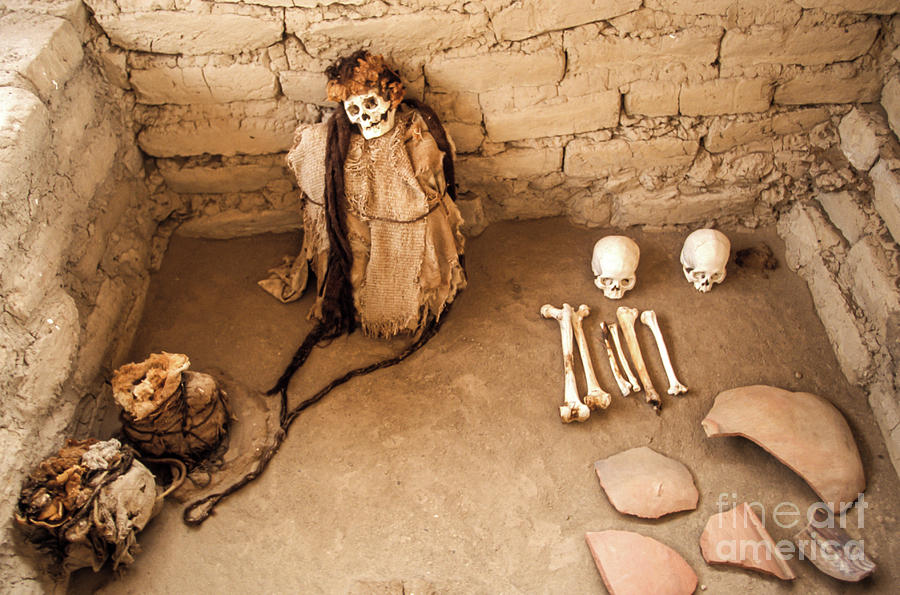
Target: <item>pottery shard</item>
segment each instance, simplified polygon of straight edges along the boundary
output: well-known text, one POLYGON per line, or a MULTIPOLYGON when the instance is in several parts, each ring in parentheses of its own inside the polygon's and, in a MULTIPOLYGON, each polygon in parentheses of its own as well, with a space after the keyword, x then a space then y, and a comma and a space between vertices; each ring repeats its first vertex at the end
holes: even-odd
POLYGON ((630 531, 609 530, 586 533, 586 541, 606 587, 611 595, 643 595, 649 593, 657 595, 680 595, 693 593, 697 585, 697 576, 685 560, 671 548, 654 539, 630 531))
POLYGON ((707 436, 742 436, 756 443, 800 475, 832 510, 840 512, 852 504, 866 487, 865 478, 860 455, 847 422, 839 411, 827 400, 814 394, 788 391, 771 386, 755 385, 728 390, 719 394, 702 424, 707 436))
POLYGON ((796 576, 780 553, 776 545, 750 506, 742 502, 732 510, 711 516, 708 521, 700 539, 701 552, 707 562, 713 564, 729 564, 770 574, 784 580, 793 580, 796 576))
POLYGON ((645 518, 658 518, 669 513, 695 509, 698 501, 698 493, 689 470, 686 466, 647 447, 638 447, 614 455, 595 463, 595 471, 610 501, 619 512, 645 518))

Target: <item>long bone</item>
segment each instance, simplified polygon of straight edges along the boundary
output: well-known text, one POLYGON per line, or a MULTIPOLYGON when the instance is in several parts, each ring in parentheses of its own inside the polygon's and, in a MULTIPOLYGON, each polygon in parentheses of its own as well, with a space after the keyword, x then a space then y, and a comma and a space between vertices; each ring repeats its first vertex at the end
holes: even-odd
POLYGON ((612 337, 623 369, 628 378, 629 381, 634 392, 641 392, 641 385, 631 370, 620 341, 618 330, 618 326, 615 322, 609 325, 609 326, 612 337))
POLYGON ((559 322, 564 362, 565 381, 564 392, 564 405, 560 406, 560 417, 565 424, 574 421, 586 421, 590 415, 590 409, 579 399, 574 369, 573 324, 572 325, 574 311, 571 305, 564 303, 562 308, 556 308, 548 303, 541 307, 541 315, 545 318, 554 318, 559 322))
POLYGON ((602 389, 597 379, 591 359, 588 343, 583 330, 582 319, 590 314, 590 308, 583 304, 573 314, 573 323, 575 339, 578 346, 585 375, 588 392, 584 399, 585 404, 592 410, 608 408, 611 401, 611 395, 602 389))
POLYGON ((616 314, 631 355, 632 360, 644 386, 645 392, 645 399, 655 410, 659 411, 661 404, 659 395, 655 388, 654 388, 641 353, 639 344, 636 336, 634 324, 638 316, 638 309, 623 306, 618 308, 616 314))
POLYGON ((673 396, 687 392, 688 388, 681 383, 677 379, 661 332, 656 314, 654 310, 646 310, 641 313, 640 318, 643 323, 650 328, 656 341, 669 383, 668 394, 673 396))
POLYGON ((632 390, 631 384, 625 378, 620 370, 616 360, 610 340, 610 335, 609 330, 605 322, 601 322, 600 327, 600 333, 606 349, 610 364, 613 373, 619 388, 623 396, 628 396, 632 390))

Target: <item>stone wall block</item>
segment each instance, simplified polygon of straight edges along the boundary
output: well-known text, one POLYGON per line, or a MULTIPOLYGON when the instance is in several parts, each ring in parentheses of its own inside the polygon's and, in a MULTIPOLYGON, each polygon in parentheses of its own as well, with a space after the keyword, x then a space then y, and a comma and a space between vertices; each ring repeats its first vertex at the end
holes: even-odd
POLYGON ((114 131, 112 124, 104 120, 100 125, 89 130, 85 136, 84 143, 80 148, 79 162, 73 165, 73 170, 70 175, 74 191, 81 199, 83 205, 87 205, 94 195, 101 183, 107 178, 115 163, 119 147, 119 140, 114 131))
POLYGON ((55 403, 61 385, 69 376, 78 347, 80 334, 80 324, 78 312, 73 299, 60 288, 47 296, 40 308, 40 315, 30 322, 29 331, 34 339, 27 349, 25 355, 26 370, 23 370, 24 378, 17 391, 22 400, 23 412, 36 419, 46 414, 46 410, 55 403))
POLYGON ((840 283, 829 270, 823 258, 823 251, 840 247, 840 237, 818 210, 806 204, 797 203, 778 222, 778 232, 785 242, 785 256, 788 267, 797 272, 807 281, 816 309, 823 324, 842 371, 851 383, 863 383, 871 373, 873 362, 864 335, 865 329, 860 329, 854 312, 843 293, 840 283))
POLYGON ((491 22, 498 37, 503 40, 521 40, 548 32, 608 19, 625 14, 639 8, 641 4, 641 0, 572 0, 560 3, 553 0, 534 0, 529 2, 515 3, 492 17, 491 22))
POLYGON ((511 149, 490 157, 460 157, 456 169, 457 174, 460 184, 471 188, 492 179, 516 179, 543 176, 560 170, 562 166, 563 152, 560 147, 535 149, 511 149))
POLYGON ((212 239, 225 239, 251 236, 267 233, 286 233, 302 229, 302 222, 299 209, 285 210, 269 210, 257 212, 244 212, 233 208, 219 213, 195 217, 179 226, 176 233, 183 236, 212 239))
POLYGON ((894 0, 795 0, 796 3, 805 9, 821 9, 827 12, 836 14, 856 12, 870 14, 891 14, 900 12, 900 9, 894 0))
POLYGON ((897 277, 892 273, 891 264, 888 260, 885 248, 873 236, 866 236, 851 247, 841 269, 841 276, 846 275, 849 279, 848 285, 856 301, 864 310, 866 317, 873 327, 880 342, 884 343, 889 316, 900 314, 900 291, 897 287, 897 277))
POLYGON ((363 45, 378 48, 378 52, 386 54, 411 54, 420 55, 458 46, 469 40, 482 37, 487 29, 487 17, 484 13, 466 14, 444 10, 426 9, 411 13, 364 19, 342 18, 310 23, 304 11, 287 9, 285 13, 285 23, 287 31, 294 34, 301 40, 308 51, 316 56, 332 59, 356 49, 363 45))
POLYGON ((189 160, 186 164, 181 160, 157 159, 157 167, 170 190, 182 193, 210 193, 217 194, 259 191, 272 181, 284 179, 291 179, 285 165, 285 155, 280 154, 258 158, 227 158, 211 163, 202 160, 189 160))
POLYGON ((138 144, 148 154, 155 157, 193 156, 205 154, 231 156, 239 154, 262 155, 285 152, 290 148, 294 131, 301 119, 307 121, 315 117, 316 113, 298 107, 288 100, 270 101, 244 102, 221 105, 153 108, 139 117, 145 126, 138 135, 138 144))
POLYGON ((559 49, 548 48, 529 54, 518 52, 491 52, 471 57, 449 58, 438 55, 425 65, 425 74, 429 85, 437 91, 454 92, 481 92, 497 89, 555 84, 561 80, 565 71, 565 57, 559 49))
POLYGON ((774 102, 783 105, 806 105, 824 103, 868 103, 878 100, 881 80, 877 72, 865 69, 849 76, 840 69, 829 68, 822 72, 810 72, 804 71, 788 81, 778 84, 774 97, 774 102))
POLYGON ((900 139, 900 76, 889 77, 882 90, 880 101, 887 115, 890 126, 896 136, 900 139))
POLYGON ((202 104, 269 99, 276 97, 278 90, 277 80, 274 73, 264 66, 255 64, 235 64, 227 67, 208 66, 202 67, 135 69, 131 71, 131 83, 135 91, 138 102, 148 104, 202 104))
POLYGON ((425 102, 444 120, 451 120, 471 124, 480 124, 483 118, 478 94, 469 92, 447 93, 429 92, 425 95, 425 102))
POLYGON ((871 47, 880 29, 880 24, 875 18, 867 21, 844 26, 822 25, 785 28, 778 26, 764 26, 745 31, 733 29, 726 32, 721 44, 720 59, 722 66, 770 64, 797 64, 805 66, 821 65, 854 60, 867 52, 871 47))
POLYGON ((870 110, 855 108, 843 117, 838 127, 841 141, 841 150, 850 162, 857 170, 868 171, 879 157, 879 151, 882 143, 879 137, 886 126, 882 119, 870 110))
POLYGON ((618 91, 608 91, 565 100, 541 103, 527 108, 489 111, 485 109, 484 117, 488 135, 492 141, 501 142, 573 134, 614 127, 619 123, 620 97, 618 91))
POLYGON ((857 198, 849 191, 830 193, 818 193, 815 197, 821 205, 831 221, 841 232, 844 237, 851 245, 856 243, 863 234, 870 218, 859 203, 857 198))
POLYGON ((93 308, 86 318, 82 341, 78 354, 79 366, 75 373, 76 382, 83 385, 89 383, 104 367, 109 368, 106 356, 115 340, 118 326, 124 317, 126 306, 130 304, 130 293, 128 285, 122 278, 106 278, 101 286, 93 308))
POLYGON ((683 224, 688 225, 704 225, 714 222, 724 216, 733 217, 752 214, 757 195, 750 189, 744 189, 703 192, 694 194, 682 194, 675 188, 666 188, 659 190, 647 190, 640 187, 635 189, 614 193, 611 224, 617 227, 636 225, 649 225, 658 226, 683 224))
POLYGON ((689 68, 704 67, 714 63, 717 58, 722 30, 717 28, 707 29, 686 29, 670 35, 663 35, 646 39, 634 37, 623 38, 598 35, 595 28, 588 26, 567 31, 564 35, 564 46, 568 56, 567 73, 577 74, 591 71, 598 68, 617 68, 624 64, 658 68, 664 70, 674 64, 682 64, 689 68))
POLYGON ((900 244, 900 171, 891 170, 886 161, 880 159, 868 173, 874 187, 873 204, 896 241, 900 244))
POLYGON ((294 101, 298 101, 306 103, 324 106, 335 106, 335 103, 327 100, 326 92, 327 76, 322 72, 288 71, 278 73, 282 91, 286 97, 294 101))
POLYGON ((772 82, 766 79, 759 78, 755 79, 720 79, 698 83, 682 85, 679 97, 679 110, 682 114, 691 116, 762 112, 767 110, 771 104, 773 89, 772 82))
POLYGON ((819 209, 808 203, 795 203, 791 210, 779 220, 778 227, 779 235, 786 240, 785 258, 788 266, 792 271, 803 268, 822 256, 823 251, 833 252, 840 249, 843 245, 841 236, 819 209))
POLYGON ((864 331, 859 328, 855 314, 843 294, 839 283, 831 274, 819 256, 799 273, 807 282, 819 317, 822 321, 833 350, 843 373, 851 383, 860 384, 866 383, 872 373, 873 363, 864 335, 864 331))
POLYGON ((575 139, 566 146, 564 171, 568 176, 591 177, 603 177, 622 170, 669 167, 687 167, 691 165, 699 147, 699 141, 685 141, 675 138, 658 138, 646 141, 628 141, 624 139, 615 139, 604 142, 597 142, 584 139, 575 139))
POLYGON ((2 87, 0 91, 0 120, 4 125, 0 127, 0 210, 3 214, 3 220, 0 224, 6 227, 15 220, 26 221, 28 210, 21 202, 23 197, 29 197, 32 182, 29 176, 21 175, 34 169, 41 169, 38 164, 41 158, 51 150, 50 114, 39 98, 27 91, 12 87, 2 87), (12 208, 15 203, 21 205, 19 209, 12 208))
POLYGON ((83 52, 80 38, 70 23, 60 18, 26 13, 12 13, 0 18, 0 70, 11 70, 19 73, 34 85, 42 99, 47 100, 56 95, 73 75, 83 60, 83 52))
POLYGON ((471 124, 451 121, 449 122, 443 122, 447 132, 452 139, 455 145, 457 153, 472 153, 477 151, 485 140, 485 134, 480 124, 471 124))
POLYGON ((679 86, 673 82, 659 81, 638 81, 631 84, 629 90, 624 96, 624 110, 629 115, 642 115, 652 117, 678 115, 678 106, 679 86))
POLYGON ((234 55, 249 50, 266 47, 279 41, 282 37, 284 26, 279 14, 262 7, 245 6, 243 13, 229 12, 220 5, 205 13, 188 11, 164 10, 136 13, 111 13, 95 14, 99 23, 114 44, 128 50, 169 54, 201 55, 206 54, 225 54, 234 55))

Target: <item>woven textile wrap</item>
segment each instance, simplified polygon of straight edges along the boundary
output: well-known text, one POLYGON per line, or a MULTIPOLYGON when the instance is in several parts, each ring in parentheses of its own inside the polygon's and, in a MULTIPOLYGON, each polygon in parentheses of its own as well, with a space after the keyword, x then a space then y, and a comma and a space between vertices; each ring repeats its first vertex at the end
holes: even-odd
MULTIPOLYGON (((348 238, 353 254, 351 281, 358 321, 366 334, 385 337, 418 330, 430 313, 438 318, 445 307, 467 283, 458 256, 463 253, 464 239, 459 230, 462 219, 456 206, 447 194, 442 165, 443 156, 420 114, 414 109, 403 107, 398 112, 396 126, 386 135, 368 140, 357 134, 353 134, 344 168, 346 202, 344 206, 348 238)), ((325 124, 301 126, 295 135, 295 144, 288 155, 288 162, 295 174, 304 196, 304 237, 301 252, 292 262, 273 270, 273 277, 259 283, 267 291, 285 302, 299 299, 306 283, 306 268, 311 267, 318 280, 318 298, 310 312, 311 317, 319 318, 323 279, 326 273, 328 245, 323 206, 325 147, 325 124)))

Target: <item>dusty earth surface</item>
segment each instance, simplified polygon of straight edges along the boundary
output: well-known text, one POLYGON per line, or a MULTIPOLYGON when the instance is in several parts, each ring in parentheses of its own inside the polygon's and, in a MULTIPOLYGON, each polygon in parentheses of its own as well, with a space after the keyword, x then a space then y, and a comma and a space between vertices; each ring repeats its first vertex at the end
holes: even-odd
MULTIPOLYGON (((699 588, 711 593, 895 592, 900 584, 900 485, 863 393, 847 384, 838 367, 804 282, 783 265, 783 246, 771 230, 729 232, 734 250, 764 242, 773 247, 781 267, 769 273, 730 266, 727 280, 707 295, 698 294, 684 279, 677 258, 685 233, 627 231, 642 247, 637 287, 618 303, 606 300, 593 285, 589 262, 593 243, 608 232, 575 228, 560 220, 497 224, 469 243, 467 257, 470 286, 458 299, 438 335, 403 364, 351 381, 299 416, 280 451, 262 477, 224 502, 200 528, 182 524, 182 505, 171 501, 138 537, 145 550, 121 576, 80 570, 70 582, 71 593, 603 593, 604 587, 584 540, 585 532, 621 528, 653 537, 677 550, 699 575, 699 588), (737 568, 706 565, 697 542, 709 517, 742 501, 759 502, 766 527, 775 540, 789 539, 806 523, 788 515, 777 525, 772 512, 783 501, 805 511, 817 498, 804 481, 753 443, 741 438, 706 438, 699 424, 720 390, 760 383, 825 395, 845 414, 857 440, 868 480, 864 505, 850 509, 846 527, 878 564, 877 574, 858 585, 843 584, 820 573, 808 561, 790 560, 798 580, 789 583, 737 568), (698 509, 651 521, 623 516, 612 509, 593 471, 593 461, 644 444, 689 466, 700 493, 698 509), (638 335, 655 384, 663 394, 663 412, 656 416, 640 396, 619 397, 599 339, 599 321, 613 322, 618 304, 657 311, 679 378, 691 389, 682 399, 665 396, 666 378, 649 330, 639 324, 638 335), (539 316, 541 304, 589 304, 593 311, 585 323, 601 383, 615 396, 611 407, 579 425, 559 421, 563 376, 558 324, 539 316)), ((219 368, 255 392, 271 387, 311 324, 304 319, 311 297, 287 306, 277 302, 254 284, 283 256, 298 250, 298 237, 281 235, 218 242, 174 238, 161 271, 155 277, 132 356, 136 361, 159 349, 189 354, 194 370, 219 368)), ((293 403, 344 371, 400 350, 403 342, 372 341, 357 334, 316 350, 291 387, 293 403)))

